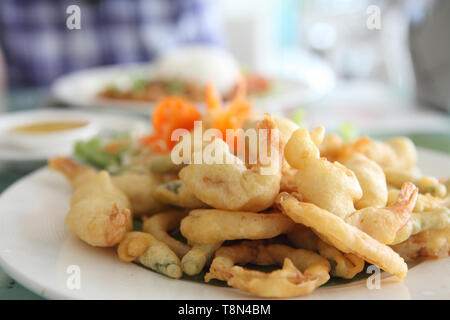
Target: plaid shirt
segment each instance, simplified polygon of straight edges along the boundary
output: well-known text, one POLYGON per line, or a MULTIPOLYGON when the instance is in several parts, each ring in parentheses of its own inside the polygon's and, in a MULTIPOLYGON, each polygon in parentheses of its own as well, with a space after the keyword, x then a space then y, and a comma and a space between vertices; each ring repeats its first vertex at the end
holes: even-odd
POLYGON ((210 0, 49 0, 0 0, 0 46, 5 56, 10 85, 48 85, 57 77, 69 71, 100 65, 144 61, 148 61, 162 51, 180 44, 193 43, 204 43, 215 44, 219 42, 220 35, 217 16, 210 0), (66 13, 67 7, 74 4, 81 8, 81 29, 68 30, 66 21, 70 14, 66 13))

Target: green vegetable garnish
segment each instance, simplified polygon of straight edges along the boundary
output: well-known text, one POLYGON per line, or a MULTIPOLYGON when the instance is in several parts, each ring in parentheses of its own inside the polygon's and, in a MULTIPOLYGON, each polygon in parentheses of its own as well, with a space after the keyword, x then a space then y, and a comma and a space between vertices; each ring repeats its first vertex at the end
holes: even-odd
POLYGON ((301 109, 297 109, 293 114, 291 118, 299 127, 304 128, 305 126, 305 114, 303 110, 301 109))
POLYGON ((137 96, 145 92, 148 86, 148 80, 144 79, 138 79, 134 80, 132 89, 131 91, 134 96, 137 96))
POLYGON ((95 137, 91 139, 86 141, 80 141, 76 142, 74 149, 74 155, 81 160, 90 164, 99 169, 105 169, 113 173, 119 172, 122 168, 121 160, 122 156, 128 148, 124 147, 119 148, 115 153, 108 152, 104 147, 105 145, 105 141, 99 137, 95 137))
POLYGON ((353 123, 349 122, 345 122, 340 125, 338 130, 344 142, 348 142, 356 140, 359 136, 359 133, 357 129, 353 123))
POLYGON ((167 90, 169 94, 176 95, 181 94, 185 92, 185 89, 184 84, 178 81, 169 81, 167 84, 167 90))
POLYGON ((112 94, 116 94, 120 92, 119 88, 114 84, 110 84, 105 87, 104 91, 109 93, 112 94))

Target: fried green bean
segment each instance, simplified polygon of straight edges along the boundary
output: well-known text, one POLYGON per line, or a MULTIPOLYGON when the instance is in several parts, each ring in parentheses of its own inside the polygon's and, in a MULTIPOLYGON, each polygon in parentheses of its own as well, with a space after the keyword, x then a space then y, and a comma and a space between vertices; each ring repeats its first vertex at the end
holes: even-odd
POLYGON ((161 155, 152 157, 149 161, 149 167, 151 172, 156 173, 176 173, 184 166, 181 164, 177 164, 173 163, 172 159, 170 154, 164 154, 166 155, 161 155))
POLYGON ((406 240, 410 237, 423 231, 434 229, 439 229, 447 227, 450 223, 450 209, 446 207, 437 207, 429 211, 413 212, 411 218, 405 226, 398 232, 394 241, 392 244, 397 244, 402 242, 406 240))
POLYGON ((168 231, 173 230, 179 227, 181 221, 189 212, 182 210, 172 210, 156 214, 149 218, 144 221, 143 227, 143 231, 152 235, 158 240, 163 242, 181 258, 191 249, 189 246, 175 239, 167 233, 168 231))
POLYGON ((331 263, 331 272, 334 276, 346 279, 350 279, 363 270, 364 266, 364 260, 356 255, 349 253, 344 253, 335 248, 322 240, 309 228, 301 224, 297 224, 295 230, 287 234, 289 240, 295 248, 299 248, 317 252, 331 263))
POLYGON ((181 264, 180 260, 174 252, 163 242, 156 239, 155 237, 148 233, 140 232, 129 232, 120 243, 117 250, 120 259, 124 261, 136 261, 149 268, 172 278, 180 278, 182 274, 181 264))
POLYGON ((112 178, 112 180, 115 186, 116 186, 125 193, 130 201, 133 211, 134 216, 137 217, 150 215, 163 210, 167 209, 167 205, 163 203, 155 196, 154 191, 160 182, 160 178, 155 175, 133 172, 125 172, 112 178))
POLYGON ((193 245, 191 250, 182 258, 181 262, 182 268, 185 273, 189 275, 195 275, 201 272, 205 266, 210 263, 216 250, 221 246, 222 242, 210 244, 203 244, 193 245))
POLYGON ((392 186, 398 188, 405 182, 411 182, 417 186, 421 194, 431 194, 432 196, 443 197, 447 194, 447 189, 445 185, 439 182, 436 178, 429 176, 421 176, 418 174, 404 171, 397 169, 384 169, 385 174, 387 183, 392 186))
POLYGON ((181 180, 173 180, 166 183, 160 185, 155 189, 154 196, 160 201, 166 204, 189 209, 206 208, 209 206, 203 202, 196 197, 186 186, 181 180))

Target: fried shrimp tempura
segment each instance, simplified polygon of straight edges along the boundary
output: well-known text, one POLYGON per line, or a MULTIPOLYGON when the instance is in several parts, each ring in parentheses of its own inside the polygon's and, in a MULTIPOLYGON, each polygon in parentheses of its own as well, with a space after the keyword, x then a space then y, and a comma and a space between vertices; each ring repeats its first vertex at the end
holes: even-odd
POLYGON ((195 196, 203 202, 214 208, 226 210, 259 212, 271 206, 280 189, 282 151, 282 147, 276 126, 272 119, 268 116, 258 124, 258 130, 265 130, 266 134, 262 134, 261 145, 265 145, 268 152, 267 156, 271 158, 268 164, 262 163, 258 150, 257 163, 248 167, 243 161, 231 153, 227 144, 222 139, 214 139, 210 144, 206 145, 204 150, 214 150, 214 153, 223 155, 222 163, 204 161, 200 164, 191 164, 183 168, 179 175, 182 181, 195 196))
POLYGON ((70 209, 66 216, 65 222, 69 230, 79 238, 92 246, 107 247, 113 246, 120 242, 125 235, 126 232, 132 228, 132 216, 130 204, 126 195, 113 184, 110 176, 105 170, 98 173, 88 168, 84 168, 65 158, 56 158, 49 161, 49 168, 62 172, 69 180, 74 188, 70 204, 70 209))
POLYGON ((385 207, 388 197, 388 193, 385 174, 380 166, 374 161, 361 154, 356 154, 348 158, 338 159, 343 165, 354 172, 358 180, 362 190, 362 197, 354 203, 355 209, 360 209, 368 207, 385 207))
POLYGON ((167 205, 160 201, 154 194, 155 190, 160 183, 160 179, 154 175, 145 173, 127 172, 123 173, 112 177, 112 180, 115 186, 116 186, 126 194, 130 201, 133 211, 135 217, 147 216, 161 211, 167 209, 167 205))
POLYGON ((322 256, 329 260, 332 266, 331 271, 332 275, 346 279, 350 279, 363 270, 365 264, 363 259, 351 253, 344 253, 323 241, 309 228, 303 225, 297 224, 295 230, 286 235, 295 248, 300 248, 318 252, 322 256))
MULTIPOLYGON (((167 208, 165 204, 158 201, 153 192, 161 180, 156 175, 131 172, 126 172, 119 175, 111 177, 113 184, 123 192, 129 199, 134 216, 142 216, 149 215, 167 208)), ((87 166, 83 166, 66 157, 60 157, 49 160, 49 167, 64 174, 74 188, 90 177, 95 175, 96 171, 92 168, 87 166)))
MULTIPOLYGON (((439 208, 445 205, 444 199, 432 196, 431 194, 418 194, 417 200, 412 212, 418 212, 431 211, 435 209, 439 208)), ((395 202, 398 197, 400 193, 400 189, 390 189, 388 193, 388 199, 387 206, 391 205, 395 202)))
POLYGON ((230 286, 261 297, 270 298, 283 298, 299 296, 308 294, 321 285, 328 281, 329 277, 330 265, 326 259, 315 253, 307 250, 291 248, 285 245, 275 244, 265 245, 259 242, 255 242, 245 241, 238 245, 222 247, 216 252, 215 257, 211 265, 209 273, 206 274, 205 279, 207 282, 214 278, 226 281, 230 286), (247 264, 250 263, 261 265, 278 265, 283 267, 281 269, 268 273, 246 269, 234 264, 247 264))
POLYGON ((222 244, 222 242, 217 243, 207 244, 193 244, 191 250, 186 253, 183 257, 181 263, 183 271, 187 274, 192 276, 197 274, 201 272, 205 266, 210 262, 215 252, 222 244))
POLYGON ((384 208, 377 208, 369 207, 356 211, 347 217, 345 220, 348 224, 355 226, 369 235, 373 238, 385 244, 392 244, 403 227, 410 221, 413 209, 416 203, 418 192, 418 188, 413 184, 408 182, 403 185, 396 201, 388 207, 384 208))
POLYGON ((450 224, 450 209, 446 207, 441 206, 428 211, 417 212, 413 212, 411 218, 408 222, 397 234, 395 240, 390 244, 397 244, 402 242, 406 240, 413 235, 431 229, 439 229, 444 228, 450 224))
MULTIPOLYGON (((292 191, 296 191, 295 177, 297 170, 293 168, 289 165, 283 156, 282 163, 280 187, 280 190, 288 192, 292 191)), ((283 145, 285 145, 294 131, 300 127, 296 123, 291 120, 287 118, 277 116, 273 116, 273 120, 279 130, 280 134, 280 139, 283 145)), ((245 121, 243 125, 243 130, 245 131, 249 129, 258 129, 258 123, 264 118, 260 117, 252 117, 245 121)))
POLYGON ((407 261, 410 261, 418 259, 441 258, 449 257, 450 251, 450 227, 449 225, 444 228, 426 230, 412 236, 407 240, 391 247, 407 261))
POLYGON ((95 176, 90 178, 76 188, 72 196, 70 209, 66 217, 66 224, 70 231, 87 243, 93 246, 109 247, 117 244, 124 236, 126 232, 132 228, 132 221, 131 210, 129 202, 125 195, 112 184, 109 174, 104 170, 95 176))
POLYGON ((357 178, 353 172, 338 162, 333 163, 324 158, 320 158, 320 153, 313 136, 323 136, 323 127, 318 127, 311 133, 304 129, 298 129, 292 135, 285 148, 285 155, 286 159, 290 165, 298 170, 296 176, 297 191, 305 201, 310 202, 343 218, 355 211, 354 202, 360 199, 363 195, 361 187, 357 178))
POLYGON ((159 185, 155 190, 154 194, 157 199, 162 202, 166 204, 176 206, 182 208, 190 209, 207 208, 208 205, 199 200, 186 186, 181 180, 173 180, 166 183, 159 185))
POLYGON ((415 168, 417 160, 417 153, 414 144, 410 139, 403 137, 392 138, 383 142, 370 139, 368 137, 364 137, 343 146, 340 156, 344 153, 347 155, 351 153, 361 153, 370 159, 378 163, 383 169, 395 169, 412 172, 415 168))
POLYGON ((126 196, 117 188, 113 184, 108 173, 104 170, 80 184, 75 189, 71 199, 71 206, 66 218, 66 225, 73 233, 92 246, 114 246, 123 238, 126 232, 132 229, 132 217, 130 204, 126 196))
POLYGON ((444 197, 447 193, 447 189, 445 184, 439 182, 439 180, 434 177, 426 176, 422 176, 418 173, 410 172, 400 169, 384 169, 385 174, 387 183, 391 186, 398 188, 405 182, 412 182, 418 187, 421 194, 429 194, 432 196, 440 197, 444 197))
POLYGON ((82 184, 91 177, 96 175, 96 171, 92 168, 87 166, 83 166, 66 157, 56 157, 49 160, 48 165, 50 169, 57 171, 63 174, 67 179, 71 185, 74 190, 81 184, 82 184))
POLYGON ((299 248, 315 251, 317 250, 317 243, 319 239, 317 235, 309 228, 301 224, 296 224, 294 230, 286 234, 289 241, 294 247, 299 248))
POLYGON ((319 145, 320 155, 325 158, 329 161, 335 161, 339 155, 344 144, 343 140, 342 139, 339 135, 335 134, 327 134, 326 136, 325 134, 323 141, 319 145))
POLYGON ((191 248, 187 245, 175 239, 167 233, 168 231, 173 230, 179 226, 180 222, 188 213, 187 211, 179 210, 170 210, 170 211, 159 213, 152 216, 144 220, 142 231, 152 234, 156 239, 165 243, 176 253, 179 258, 182 258, 191 248))
POLYGON ((136 261, 149 268, 158 272, 177 279, 182 276, 182 272, 179 259, 173 251, 164 243, 158 240, 150 234, 141 232, 128 232, 125 237, 120 243, 117 249, 118 255, 120 259, 127 262, 136 261))
POLYGON ((281 193, 277 199, 277 202, 280 206, 283 212, 296 222, 303 224, 309 227, 323 239, 344 253, 352 253, 390 273, 396 275, 399 279, 403 279, 407 272, 407 266, 403 259, 389 247, 379 242, 357 228, 347 223, 342 219, 333 214, 310 203, 301 202, 292 195, 285 193, 281 193))
POLYGON ((170 154, 165 154, 161 155, 154 155, 149 159, 147 164, 151 172, 158 174, 178 173, 179 171, 183 166, 184 165, 178 165, 173 163, 172 159, 170 154))
POLYGON ((221 242, 226 240, 247 239, 255 240, 260 239, 268 239, 293 230, 295 223, 290 219, 281 213, 263 213, 241 212, 210 209, 201 209, 191 211, 189 215, 181 221, 180 230, 183 236, 188 239, 189 243, 202 244, 209 244, 221 242))
POLYGON ((332 275, 338 277, 346 279, 351 279, 357 274, 363 271, 365 264, 364 260, 360 257, 352 253, 344 253, 340 251, 331 245, 319 239, 317 243, 317 249, 319 254, 331 262, 333 262, 333 266, 331 272, 332 275))

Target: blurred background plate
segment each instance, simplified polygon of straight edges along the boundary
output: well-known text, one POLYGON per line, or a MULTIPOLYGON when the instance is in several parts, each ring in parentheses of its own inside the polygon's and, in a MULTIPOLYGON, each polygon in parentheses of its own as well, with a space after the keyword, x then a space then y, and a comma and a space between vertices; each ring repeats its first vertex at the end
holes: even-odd
MULTIPOLYGON (((67 105, 95 110, 122 112, 148 116, 155 102, 142 102, 131 100, 122 100, 102 98, 97 96, 102 89, 112 84, 118 87, 129 87, 134 79, 154 79, 154 69, 150 63, 136 63, 92 68, 74 72, 63 76, 56 80, 52 86, 51 92, 56 101, 67 105)), ((265 111, 281 110, 288 106, 305 106, 312 102, 316 101, 329 91, 334 84, 334 77, 324 64, 320 64, 320 60, 315 60, 314 68, 318 68, 329 77, 319 84, 306 80, 309 76, 304 72, 295 77, 283 77, 264 74, 272 83, 271 91, 261 96, 253 98, 255 109, 265 111)), ((312 64, 306 64, 310 70, 312 64)))

